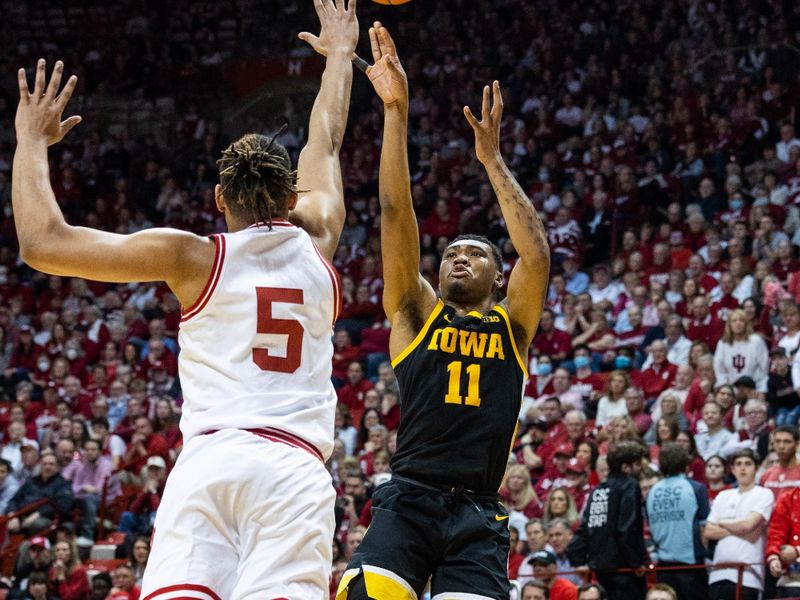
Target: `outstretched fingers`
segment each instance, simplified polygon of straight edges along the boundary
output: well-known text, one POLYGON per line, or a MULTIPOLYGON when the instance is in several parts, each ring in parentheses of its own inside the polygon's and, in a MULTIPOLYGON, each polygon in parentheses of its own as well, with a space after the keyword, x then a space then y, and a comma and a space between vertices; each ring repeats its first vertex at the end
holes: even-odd
POLYGON ((60 94, 55 101, 61 111, 68 103, 71 97, 76 86, 78 80, 76 75, 71 75, 66 84, 60 94))
POLYGON ((490 118, 490 93, 489 86, 484 86, 483 90, 482 99, 481 121, 482 125, 488 123, 490 118))
POLYGON ((18 70, 18 82, 20 97, 20 104, 28 104, 30 101, 30 92, 28 86, 26 71, 23 67, 18 70))
POLYGON ((53 72, 45 93, 45 100, 50 101, 54 100, 60 87, 64 66, 62 61, 57 61, 54 67, 53 72))
POLYGON ((393 56, 397 56, 396 46, 391 36, 386 28, 379 24, 380 25, 377 30, 378 32, 378 37, 382 51, 386 54, 389 54, 393 56))
MULTIPOLYGON (((347 6, 347 12, 353 14, 354 14, 356 10, 357 0, 349 0, 347 6)), ((343 3, 344 0, 342 0, 343 3)))
POLYGON ((33 96, 38 100, 44 93, 46 76, 45 69, 45 59, 38 59, 37 64, 33 96))
POLYGON ((327 14, 328 10, 325 4, 330 0, 314 0, 314 6, 318 16, 321 18, 327 14))
POLYGON ((480 127, 480 124, 468 106, 464 106, 463 111, 466 118, 471 127, 476 130, 480 127))
POLYGON ((377 32, 376 27, 370 27, 368 32, 370 41, 371 50, 373 58, 373 62, 376 63, 380 60, 382 54, 377 32))
POLYGON ((499 123, 502 116, 503 108, 504 108, 502 94, 500 88, 499 83, 496 79, 493 83, 493 103, 491 113, 492 118, 495 123, 499 123))

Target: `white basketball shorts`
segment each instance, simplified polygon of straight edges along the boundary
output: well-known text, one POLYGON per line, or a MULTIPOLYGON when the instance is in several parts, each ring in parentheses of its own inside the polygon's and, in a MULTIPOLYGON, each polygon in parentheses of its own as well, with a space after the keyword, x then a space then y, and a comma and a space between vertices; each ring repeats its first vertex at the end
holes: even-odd
POLYGON ((331 569, 335 493, 329 475, 320 459, 307 449, 292 445, 292 436, 269 430, 269 436, 233 428, 189 439, 170 475, 155 521, 152 549, 144 576, 141 600, 195 599, 200 600, 322 600, 328 598, 331 569))

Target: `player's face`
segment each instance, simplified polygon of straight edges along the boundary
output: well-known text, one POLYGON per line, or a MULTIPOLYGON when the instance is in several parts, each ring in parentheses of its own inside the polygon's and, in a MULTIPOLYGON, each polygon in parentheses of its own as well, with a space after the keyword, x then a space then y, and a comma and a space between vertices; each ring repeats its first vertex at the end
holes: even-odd
POLYGON ((444 299, 460 302, 477 304, 485 300, 492 292, 495 285, 499 285, 499 275, 492 255, 488 246, 484 245, 479 246, 471 244, 451 245, 445 249, 439 269, 440 287, 444 299))

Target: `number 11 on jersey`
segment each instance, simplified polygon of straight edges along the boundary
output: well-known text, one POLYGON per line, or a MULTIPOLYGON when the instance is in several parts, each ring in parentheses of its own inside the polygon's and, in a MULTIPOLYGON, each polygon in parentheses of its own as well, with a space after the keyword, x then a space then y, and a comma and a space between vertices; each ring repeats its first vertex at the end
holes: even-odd
POLYGON ((461 396, 461 377, 463 365, 462 361, 453 361, 448 364, 447 368, 449 375, 449 379, 448 392, 445 397, 445 403, 456 404, 464 404, 479 407, 481 403, 481 399, 479 395, 480 364, 471 364, 466 367, 466 373, 468 378, 466 398, 461 396))

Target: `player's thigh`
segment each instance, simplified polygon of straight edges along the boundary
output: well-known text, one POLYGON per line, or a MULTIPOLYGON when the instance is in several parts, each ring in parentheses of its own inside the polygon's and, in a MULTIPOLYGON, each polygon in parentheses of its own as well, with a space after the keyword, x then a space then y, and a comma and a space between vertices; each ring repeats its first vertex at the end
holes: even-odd
POLYGON ((332 542, 335 526, 334 509, 335 493, 330 476, 320 460, 307 452, 281 443, 264 440, 254 436, 249 453, 254 473, 253 482, 243 493, 237 522, 240 556, 232 600, 251 600, 280 597, 316 600, 328 597, 332 564, 332 542))
POLYGON ((354 553, 337 591, 336 600, 401 600, 416 599, 422 592, 442 552, 442 524, 447 518, 446 509, 440 496, 424 492, 390 481, 377 489, 373 495, 372 521, 362 542, 354 553))
POLYGON ((508 579, 508 560, 509 546, 508 517, 504 508, 497 503, 474 503, 468 501, 460 504, 452 518, 457 521, 452 528, 451 550, 445 555, 433 574, 431 593, 432 600, 487 600, 506 599, 510 596, 511 586, 508 579))
POLYGON ((155 600, 174 598, 176 593, 185 593, 187 598, 211 599, 229 597, 233 587, 238 559, 236 536, 232 520, 233 506, 226 494, 218 493, 222 487, 230 484, 230 480, 220 472, 214 456, 220 449, 203 439, 192 439, 187 445, 170 475, 157 514, 154 528, 153 543, 143 581, 142 598, 151 596, 155 600))

